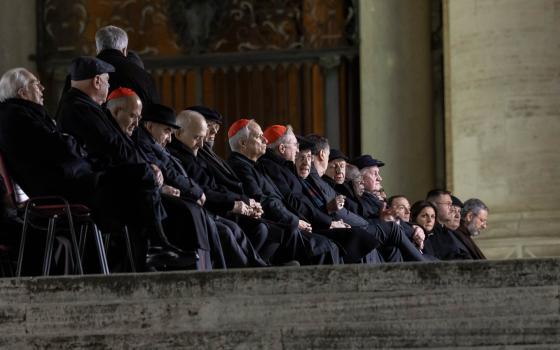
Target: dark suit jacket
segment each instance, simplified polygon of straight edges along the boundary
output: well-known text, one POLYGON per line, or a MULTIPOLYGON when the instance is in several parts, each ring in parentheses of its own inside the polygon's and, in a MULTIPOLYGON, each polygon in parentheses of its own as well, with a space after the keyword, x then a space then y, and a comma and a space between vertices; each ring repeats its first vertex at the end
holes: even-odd
POLYGON ((181 191, 181 197, 185 197, 195 201, 201 198, 204 192, 202 188, 189 176, 181 164, 179 160, 174 157, 168 150, 158 144, 149 132, 142 125, 134 131, 133 138, 146 157, 148 162, 157 165, 160 169, 164 177, 164 183, 174 187, 181 191))
POLYGON ((266 173, 273 181, 291 207, 297 210, 300 216, 312 224, 314 228, 321 229, 329 229, 332 222, 332 218, 327 213, 322 211, 311 202, 311 201, 304 193, 300 178, 295 174, 295 166, 293 162, 284 160, 269 150, 267 150, 266 154, 259 159, 258 164, 259 162, 266 173))
POLYGON ((29 196, 55 195, 61 195, 73 201, 83 201, 90 196, 95 185, 96 178, 91 165, 83 156, 83 152, 74 138, 60 133, 44 107, 33 102, 20 99, 9 99, 0 104, 0 148, 12 177, 29 196))
POLYGON ((486 259, 485 255, 483 253, 474 241, 469 233, 467 229, 463 224, 456 231, 452 232, 455 236, 465 247, 469 252, 471 259, 477 260, 486 259))
POLYGON ((429 234, 425 241, 425 252, 442 260, 459 260, 472 259, 468 249, 457 238, 454 233, 443 225, 436 223, 433 233, 429 234))
POLYGON ((299 222, 299 217, 296 211, 291 208, 287 208, 281 193, 267 174, 260 170, 256 163, 241 154, 233 151, 228 160, 229 165, 242 181, 244 192, 246 195, 260 202, 263 208, 265 218, 283 224, 288 225, 292 230, 297 229, 299 222))
POLYGON ((125 164, 142 163, 146 162, 134 143, 127 135, 123 133, 107 109, 99 105, 83 92, 72 87, 62 98, 57 117, 61 130, 74 136, 87 152, 89 158, 99 169, 125 164))
POLYGON ((119 50, 107 49, 99 53, 96 57, 109 63, 115 67, 115 72, 109 73, 110 92, 120 87, 126 87, 134 90, 141 100, 144 106, 153 103, 159 103, 159 95, 156 88, 154 80, 150 74, 144 69, 125 57, 119 50))
MULTIPOLYGON (((314 187, 321 195, 324 201, 324 205, 319 208, 327 213, 326 204, 331 201, 337 196, 337 192, 327 183, 322 179, 313 167, 309 175, 305 180, 309 185, 314 187)), ((360 227, 367 226, 368 222, 363 218, 345 208, 343 208, 329 215, 336 220, 343 220, 351 226, 354 227, 360 227)), ((306 190, 305 194, 309 196, 309 194, 306 190)))
MULTIPOLYGON (((201 160, 204 160, 209 170, 213 175, 216 182, 220 185, 226 186, 231 191, 239 194, 243 194, 243 184, 237 175, 228 163, 215 154, 213 150, 206 144, 204 144, 203 148, 199 149, 197 157, 200 157, 201 160)), ((246 202, 250 198, 246 197, 246 202)))
POLYGON ((246 198, 240 193, 236 193, 231 191, 226 187, 217 183, 214 178, 215 174, 208 166, 205 160, 201 159, 199 155, 195 156, 192 150, 174 138, 168 146, 170 153, 180 161, 187 174, 201 186, 206 196, 206 202, 205 206, 212 212, 225 216, 227 212, 233 209, 234 201, 243 200, 246 198))

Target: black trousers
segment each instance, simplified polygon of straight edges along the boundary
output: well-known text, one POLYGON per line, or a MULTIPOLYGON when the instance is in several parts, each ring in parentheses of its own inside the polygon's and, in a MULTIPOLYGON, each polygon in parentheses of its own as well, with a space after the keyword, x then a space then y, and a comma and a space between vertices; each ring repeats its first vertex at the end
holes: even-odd
POLYGON ((373 250, 379 246, 378 240, 373 237, 367 230, 355 227, 356 228, 342 228, 322 230, 317 231, 317 233, 321 234, 335 242, 341 247, 341 255, 345 263, 357 263, 361 262, 363 258, 373 250))
POLYGON ((242 229, 235 222, 222 217, 216 216, 214 219, 216 223, 221 244, 227 266, 231 268, 242 267, 263 267, 268 265, 259 255, 253 246, 251 242, 247 237, 242 229))

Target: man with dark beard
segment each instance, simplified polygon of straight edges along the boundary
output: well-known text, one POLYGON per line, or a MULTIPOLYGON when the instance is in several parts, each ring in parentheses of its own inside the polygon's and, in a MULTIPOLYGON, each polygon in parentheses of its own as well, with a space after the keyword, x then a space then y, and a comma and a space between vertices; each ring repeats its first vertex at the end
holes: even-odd
POLYGON ((461 223, 458 229, 452 233, 461 241, 468 250, 470 255, 470 258, 475 260, 486 259, 485 255, 482 252, 472 238, 478 236, 482 230, 487 229, 488 208, 481 200, 475 198, 466 200, 461 211, 461 223))

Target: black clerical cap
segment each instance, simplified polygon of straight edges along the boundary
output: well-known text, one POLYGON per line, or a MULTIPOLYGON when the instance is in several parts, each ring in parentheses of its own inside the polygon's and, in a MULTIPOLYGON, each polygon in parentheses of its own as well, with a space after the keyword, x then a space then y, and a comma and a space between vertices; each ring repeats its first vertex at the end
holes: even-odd
POLYGON ((115 70, 114 66, 106 62, 95 57, 89 56, 82 56, 74 59, 71 64, 70 71, 71 79, 76 81, 90 79, 100 74, 114 72, 115 70))
POLYGON ((299 151, 305 151, 310 150, 313 155, 315 152, 315 144, 306 138, 302 136, 296 136, 299 146, 299 151))
POLYGON ((166 106, 159 104, 149 104, 142 110, 142 120, 147 121, 155 122, 161 124, 169 126, 175 129, 179 129, 181 127, 176 124, 176 116, 174 110, 166 106))
POLYGON ((215 122, 219 124, 223 124, 223 118, 220 113, 207 107, 198 105, 196 106, 192 106, 185 109, 197 112, 201 114, 207 121, 211 121, 215 122))
POLYGON ((349 160, 347 156, 341 151, 337 149, 331 149, 329 155, 329 162, 330 162, 336 159, 342 159, 346 161, 348 161, 349 160))
POLYGON ((453 206, 457 206, 458 207, 463 208, 464 204, 463 203, 458 197, 451 195, 452 203, 453 206))
POLYGON ((360 170, 367 167, 372 167, 374 166, 381 167, 385 165, 385 163, 372 157, 371 156, 366 154, 367 155, 362 155, 355 158, 350 163, 356 166, 360 169, 360 170))

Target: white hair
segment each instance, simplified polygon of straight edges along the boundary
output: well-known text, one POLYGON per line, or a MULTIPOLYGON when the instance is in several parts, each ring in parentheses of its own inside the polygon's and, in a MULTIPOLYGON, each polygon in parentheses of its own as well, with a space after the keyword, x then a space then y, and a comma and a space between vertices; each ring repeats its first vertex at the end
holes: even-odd
POLYGON ((254 119, 251 119, 247 125, 242 128, 233 136, 228 140, 230 147, 231 150, 238 153, 241 147, 241 141, 249 138, 250 131, 249 131, 248 127, 251 123, 255 123, 254 119))
POLYGON ((112 25, 108 25, 99 29, 95 35, 96 49, 98 53, 106 49, 113 49, 122 51, 127 48, 128 44, 128 37, 126 32, 122 29, 118 27, 112 25))
POLYGON ((285 133, 283 135, 273 142, 268 144, 267 147, 273 150, 276 150, 280 144, 285 144, 288 138, 292 135, 295 137, 292 126, 291 125, 287 125, 286 127, 287 129, 285 133))
POLYGON ((4 102, 6 100, 10 98, 15 98, 19 97, 18 92, 21 88, 23 88, 32 80, 31 78, 32 74, 28 70, 24 68, 18 67, 19 68, 14 68, 4 73, 0 79, 0 102, 4 102))

